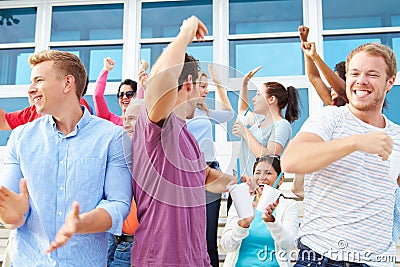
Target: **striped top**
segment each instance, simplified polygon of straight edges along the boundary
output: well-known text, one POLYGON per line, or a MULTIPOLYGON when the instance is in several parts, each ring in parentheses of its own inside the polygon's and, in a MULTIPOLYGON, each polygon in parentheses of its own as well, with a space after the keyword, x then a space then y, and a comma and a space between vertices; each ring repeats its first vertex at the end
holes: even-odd
POLYGON ((390 177, 389 173, 400 173, 400 166, 389 163, 400 154, 400 127, 386 118, 386 127, 382 129, 365 123, 353 115, 347 105, 342 107, 324 107, 318 115, 311 117, 305 122, 300 131, 316 134, 326 141, 337 139, 351 135, 362 134, 379 131, 385 131, 394 140, 393 151, 390 160, 384 161, 377 155, 357 151, 348 155, 319 171, 306 175, 304 187, 305 192, 304 203, 304 217, 299 233, 302 243, 318 253, 334 260, 340 260, 356 262, 364 262, 371 266, 391 266, 393 258, 384 258, 382 256, 395 255, 395 244, 392 240, 392 233, 395 189, 397 182, 397 174, 390 177), (390 168, 398 168, 391 171, 390 168))

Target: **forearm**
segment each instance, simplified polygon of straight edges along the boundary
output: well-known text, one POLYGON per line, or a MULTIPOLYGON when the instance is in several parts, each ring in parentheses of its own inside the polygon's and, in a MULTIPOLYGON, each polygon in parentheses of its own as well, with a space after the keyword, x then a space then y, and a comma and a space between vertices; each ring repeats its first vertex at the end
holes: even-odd
POLYGON ((11 130, 11 129, 7 121, 6 116, 6 112, 2 109, 0 109, 0 130, 11 130))
POLYGON ((346 91, 346 85, 344 80, 337 75, 335 73, 328 65, 322 60, 318 54, 313 58, 314 61, 317 65, 332 88, 338 95, 346 100, 347 100, 346 91))
POLYGON ((295 174, 293 182, 291 187, 291 191, 298 197, 302 199, 304 198, 304 174, 295 174))
POLYGON ((281 221, 271 222, 272 223, 267 222, 266 224, 271 233, 274 240, 281 248, 286 249, 291 249, 296 239, 299 225, 298 218, 298 212, 297 203, 290 203, 285 211, 281 221))
POLYGON ((314 62, 309 56, 305 55, 304 54, 306 72, 309 80, 315 89, 317 93, 323 102, 327 105, 331 105, 332 102, 331 97, 330 91, 329 89, 323 81, 316 66, 314 62))
POLYGON ((108 75, 108 71, 106 70, 102 70, 96 82, 96 85, 95 90, 93 96, 93 100, 95 109, 97 116, 108 120, 110 116, 110 112, 104 97, 105 87, 106 89, 106 83, 108 75))
POLYGON ((217 106, 220 106, 220 109, 225 110, 231 110, 233 109, 228 97, 226 93, 224 88, 220 85, 216 85, 216 101, 217 106))
POLYGON ((207 167, 206 172, 206 185, 205 189, 210 192, 215 193, 223 193, 227 191, 227 187, 228 185, 237 183, 237 178, 234 176, 226 174, 209 167, 207 167))
POLYGON ((110 229, 112 225, 112 219, 108 212, 105 210, 101 208, 97 208, 89 212, 84 213, 80 215, 80 221, 77 233, 83 234, 92 233, 104 232, 110 229))
POLYGON ((244 84, 243 82, 239 95, 238 106, 238 114, 242 114, 246 111, 249 106, 248 101, 248 84, 244 84))
POLYGON ((178 90, 177 91, 179 77, 182 70, 185 58, 185 53, 187 45, 192 41, 193 36, 190 38, 187 33, 181 31, 174 41, 170 43, 166 49, 160 56, 152 68, 146 87, 146 96, 145 100, 150 120, 157 123, 166 118, 167 118, 174 108, 176 102, 178 90))
POLYGON ((283 172, 296 173, 302 174, 309 173, 322 169, 334 162, 348 155, 357 150, 355 140, 358 136, 354 135, 325 142, 318 142, 310 141, 298 142, 294 140, 292 142, 286 149, 282 157, 281 162, 283 172))
POLYGON ((238 248, 241 244, 242 240, 248 236, 249 230, 248 228, 243 228, 238 225, 239 218, 236 211, 234 207, 234 205, 232 205, 229 211, 229 212, 226 225, 221 236, 220 243, 223 249, 227 252, 232 252, 238 249, 238 248))
POLYGON ((255 157, 259 157, 262 155, 272 154, 276 154, 279 155, 281 151, 278 146, 279 146, 277 143, 271 142, 272 144, 267 147, 265 147, 261 144, 258 141, 251 133, 247 128, 245 130, 246 134, 246 138, 244 138, 248 145, 251 151, 254 155, 255 157))

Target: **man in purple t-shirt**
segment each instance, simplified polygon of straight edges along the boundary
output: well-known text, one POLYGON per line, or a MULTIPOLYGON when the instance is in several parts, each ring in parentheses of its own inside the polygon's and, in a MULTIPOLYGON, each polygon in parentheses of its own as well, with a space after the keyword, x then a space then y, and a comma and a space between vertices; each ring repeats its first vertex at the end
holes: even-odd
POLYGON ((199 92, 193 84, 197 78, 198 68, 198 63, 193 57, 186 55, 185 50, 194 38, 203 39, 207 30, 203 23, 196 17, 192 16, 183 22, 178 35, 160 56, 153 67, 146 85, 145 105, 142 109, 137 121, 133 143, 133 189, 136 203, 139 226, 135 234, 135 240, 131 255, 131 266, 170 266, 181 267, 194 266, 198 267, 211 266, 207 251, 206 238, 205 189, 217 193, 225 192, 228 184, 236 182, 236 178, 206 167, 205 160, 194 137, 186 128, 185 119, 193 117, 199 92))

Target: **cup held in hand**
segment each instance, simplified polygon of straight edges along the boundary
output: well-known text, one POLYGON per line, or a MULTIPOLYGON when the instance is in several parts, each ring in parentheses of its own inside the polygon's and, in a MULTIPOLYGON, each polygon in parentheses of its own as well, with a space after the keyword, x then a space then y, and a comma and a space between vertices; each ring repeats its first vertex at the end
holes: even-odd
POLYGON ((242 184, 236 184, 229 186, 229 190, 238 215, 240 219, 242 219, 247 218, 253 216, 253 208, 252 204, 253 200, 252 196, 250 195, 249 188, 248 184, 244 183, 240 183, 242 184))
POLYGON ((267 206, 268 205, 275 202, 279 197, 281 195, 281 191, 272 187, 268 185, 264 185, 263 189, 262 194, 258 202, 256 209, 261 212, 264 213, 267 206))
POLYGON ((237 116, 237 120, 244 124, 246 126, 248 126, 249 125, 248 118, 241 114, 238 114, 237 116))

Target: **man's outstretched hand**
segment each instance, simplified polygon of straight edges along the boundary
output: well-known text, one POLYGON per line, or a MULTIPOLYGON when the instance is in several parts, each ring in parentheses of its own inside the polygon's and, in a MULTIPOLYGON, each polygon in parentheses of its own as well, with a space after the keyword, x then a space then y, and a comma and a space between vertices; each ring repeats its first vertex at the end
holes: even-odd
POLYGON ((78 232, 81 219, 80 218, 79 203, 75 201, 72 205, 72 210, 67 214, 64 225, 60 228, 56 235, 55 240, 51 243, 49 247, 44 253, 48 253, 52 252, 58 248, 62 246, 68 242, 72 236, 78 232))

